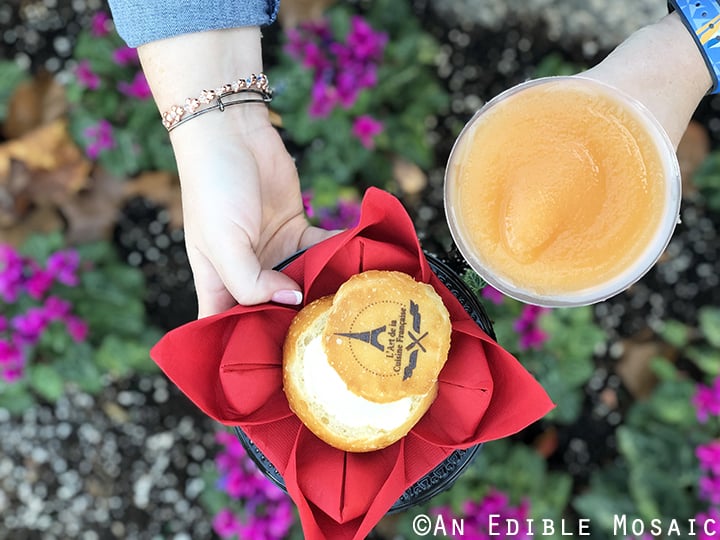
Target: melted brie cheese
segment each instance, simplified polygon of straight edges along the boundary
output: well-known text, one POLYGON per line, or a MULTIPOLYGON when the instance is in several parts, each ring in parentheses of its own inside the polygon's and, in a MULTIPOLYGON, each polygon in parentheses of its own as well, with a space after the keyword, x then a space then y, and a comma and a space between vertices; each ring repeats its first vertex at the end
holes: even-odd
POLYGON ((412 398, 406 397, 393 402, 383 403, 372 402, 353 393, 335 370, 329 363, 322 344, 322 336, 318 335, 306 346, 302 368, 302 376, 309 400, 319 405, 339 422, 351 428, 370 428, 378 430, 393 430, 403 424, 411 414, 412 398))

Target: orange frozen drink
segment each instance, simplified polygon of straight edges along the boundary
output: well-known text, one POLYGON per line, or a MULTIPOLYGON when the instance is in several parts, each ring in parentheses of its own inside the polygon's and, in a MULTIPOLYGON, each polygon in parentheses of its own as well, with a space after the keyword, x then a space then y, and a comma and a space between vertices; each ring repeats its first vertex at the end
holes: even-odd
POLYGON ((677 222, 680 199, 680 177, 674 150, 663 129, 642 105, 594 80, 577 77, 552 77, 521 84, 487 103, 464 128, 453 149, 446 173, 445 199, 449 224, 458 247, 473 268, 489 283, 510 296, 533 303, 552 306, 590 304, 614 295, 641 277, 653 265, 666 246, 677 222))

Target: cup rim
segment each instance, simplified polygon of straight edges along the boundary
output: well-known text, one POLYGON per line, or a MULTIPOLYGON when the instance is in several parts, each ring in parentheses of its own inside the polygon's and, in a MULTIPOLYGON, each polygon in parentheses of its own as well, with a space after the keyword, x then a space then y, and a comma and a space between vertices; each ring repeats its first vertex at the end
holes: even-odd
POLYGON ((669 244, 680 217, 681 195, 681 173, 675 149, 666 131, 651 111, 641 102, 620 89, 598 80, 580 75, 557 75, 537 78, 522 82, 501 92, 478 109, 466 123, 456 138, 448 158, 444 174, 443 198, 445 215, 453 241, 468 265, 487 283, 505 295, 525 303, 548 307, 576 307, 594 304, 608 299, 624 291, 643 277, 657 262, 669 244), (508 279, 493 273, 471 246, 471 242, 466 238, 459 225, 460 217, 453 205, 454 201, 452 171, 454 162, 460 152, 461 140, 487 111, 506 99, 531 87, 564 80, 581 81, 590 85, 595 85, 624 103, 648 129, 660 155, 666 176, 664 215, 654 235, 631 266, 627 270, 608 280, 577 291, 558 294, 541 294, 514 284, 508 279))

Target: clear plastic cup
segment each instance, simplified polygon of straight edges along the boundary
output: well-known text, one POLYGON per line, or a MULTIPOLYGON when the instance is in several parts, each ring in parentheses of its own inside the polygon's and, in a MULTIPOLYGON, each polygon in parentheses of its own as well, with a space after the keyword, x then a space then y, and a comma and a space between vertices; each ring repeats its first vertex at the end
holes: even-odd
POLYGON ((609 298, 627 289, 653 267, 669 243, 679 217, 681 198, 681 176, 675 150, 663 128, 643 104, 612 87, 582 76, 538 78, 515 86, 486 103, 465 126, 454 145, 446 167, 444 193, 446 216, 453 239, 468 264, 490 285, 510 297, 528 303, 551 307, 589 305, 609 298), (573 139, 575 128, 580 135, 573 139))

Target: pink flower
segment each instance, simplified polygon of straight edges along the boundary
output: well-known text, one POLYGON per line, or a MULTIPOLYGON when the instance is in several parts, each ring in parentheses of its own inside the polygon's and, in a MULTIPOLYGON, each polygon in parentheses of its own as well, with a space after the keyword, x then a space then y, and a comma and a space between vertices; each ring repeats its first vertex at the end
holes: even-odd
POLYGON ((101 81, 99 76, 92 71, 89 61, 85 60, 81 60, 76 67, 75 74, 80 84, 90 90, 96 90, 99 88, 101 81))
POLYGON ((38 307, 31 307, 25 313, 17 315, 11 319, 11 324, 16 333, 15 335, 21 344, 33 344, 37 342, 47 326, 48 322, 44 310, 38 307))
POLYGON ((720 476, 720 440, 716 440, 707 444, 698 446, 696 449, 696 455, 700 463, 700 467, 705 470, 709 471, 716 475, 720 476))
POLYGON ((692 402, 696 409, 698 420, 702 423, 706 422, 710 416, 720 416, 720 377, 717 377, 712 386, 706 386, 702 384, 698 384, 696 388, 696 392, 692 399, 692 402))
POLYGON ((71 306, 70 302, 55 296, 49 296, 44 303, 44 309, 47 320, 51 322, 65 319, 70 314, 71 306))
POLYGON ((493 287, 489 285, 485 285, 481 291, 481 296, 496 305, 500 305, 504 302, 505 296, 499 291, 493 287))
POLYGON ((23 260, 19 253, 11 246, 6 244, 0 244, 0 296, 5 302, 12 303, 16 301, 19 295, 23 282, 23 260))
POLYGON ((25 287, 27 292, 30 297, 36 300, 40 299, 45 295, 52 285, 53 281, 53 277, 51 273, 38 268, 33 273, 27 280, 25 283, 25 287))
POLYGON ((221 538, 229 538, 239 534, 241 525, 240 522, 233 512, 229 508, 225 508, 218 512, 215 516, 212 523, 213 529, 221 538))
POLYGON ((716 540, 720 535, 720 511, 716 508, 711 508, 705 513, 700 513, 695 516, 697 524, 696 529, 698 533, 697 540, 716 540))
POLYGON ((55 252, 48 257, 46 264, 47 271, 60 283, 70 286, 76 286, 78 282, 77 272, 79 267, 80 257, 76 250, 69 249, 55 252))
POLYGON ((91 21, 90 30, 91 34, 95 37, 101 37, 105 36, 110 32, 111 28, 111 21, 107 13, 102 11, 93 15, 91 21))
POLYGON ((118 90, 123 94, 130 97, 142 100, 145 100, 151 97, 151 91, 149 85, 143 72, 137 72, 133 79, 130 83, 124 81, 118 82, 118 90))
POLYGON ((112 58, 114 63, 120 66, 124 66, 136 64, 139 64, 139 59, 137 51, 138 49, 126 46, 121 46, 113 51, 112 58))
POLYGON ((93 160, 97 159, 102 152, 115 146, 115 142, 112 125, 106 120, 102 119, 98 123, 88 127, 84 131, 84 136, 90 141, 86 148, 86 152, 89 158, 93 160))
POLYGON ((5 315, 0 315, 0 333, 3 333, 7 331, 9 327, 7 317, 3 316, 5 315))
POLYGON ((328 84, 322 80, 317 80, 313 85, 311 92, 311 103, 309 109, 310 116, 317 118, 323 118, 328 116, 337 102, 338 97, 336 88, 328 84))
POLYGON ((359 222, 360 214, 360 205, 357 201, 340 199, 337 204, 337 207, 333 210, 323 208, 318 212, 319 220, 319 226, 327 230, 342 230, 353 227, 359 222))
POLYGON ((81 342, 86 339, 88 332, 88 327, 87 323, 78 317, 70 315, 63 318, 68 332, 74 341, 81 342))
POLYGON ((519 335, 519 346, 520 350, 535 349, 539 349, 548 338, 547 334, 539 327, 539 320, 541 315, 549 310, 547 308, 531 305, 524 305, 523 309, 519 318, 513 323, 513 329, 517 331, 519 335))
POLYGON ((710 476, 705 476, 700 478, 699 482, 700 496, 703 500, 708 500, 711 504, 716 505, 720 504, 720 477, 710 476))
POLYGON ((351 19, 351 30, 347 37, 347 43, 349 47, 358 58, 362 60, 373 60, 377 61, 381 59, 383 50, 388 38, 386 33, 379 32, 375 32, 369 24, 361 16, 353 16, 351 19))
POLYGON ((383 124, 368 115, 361 115, 355 119, 352 128, 352 134, 359 139, 361 143, 365 148, 370 149, 374 148, 375 144, 375 137, 383 131, 383 124))
POLYGON ((313 218, 315 214, 314 210, 312 206, 312 193, 308 191, 302 193, 302 200, 304 211, 308 218, 313 218))

